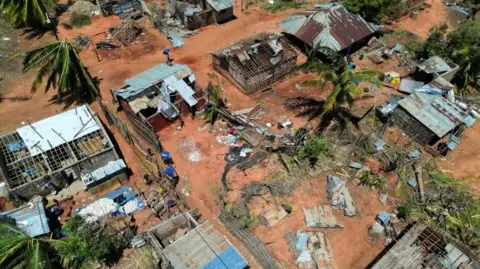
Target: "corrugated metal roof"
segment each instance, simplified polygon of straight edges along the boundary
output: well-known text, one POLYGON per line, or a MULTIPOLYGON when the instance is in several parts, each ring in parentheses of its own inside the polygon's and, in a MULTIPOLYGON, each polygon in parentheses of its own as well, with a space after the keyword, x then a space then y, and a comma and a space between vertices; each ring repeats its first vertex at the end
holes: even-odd
POLYGON ((451 70, 451 68, 447 62, 445 60, 438 56, 434 56, 424 61, 424 62, 418 65, 418 68, 429 74, 434 73, 439 73, 446 72, 451 70))
POLYGON ((230 0, 207 0, 208 4, 210 4, 214 10, 219 11, 234 7, 235 5, 234 1, 230 0))
POLYGON ((111 176, 120 171, 127 168, 125 163, 123 159, 108 162, 105 166, 101 167, 89 172, 85 172, 81 177, 84 184, 88 186, 88 185, 111 176))
POLYGON ((439 137, 442 137, 461 123, 465 123, 468 127, 473 124, 472 117, 463 112, 463 111, 442 97, 420 92, 415 92, 415 93, 399 101, 399 105, 407 111, 439 137))
POLYGON ((438 77, 429 83, 430 86, 441 89, 441 90, 448 91, 453 89, 454 87, 450 82, 446 80, 441 76, 438 77))
POLYGON ((6 212, 0 213, 1 216, 7 216, 12 218, 16 220, 17 226, 26 232, 29 236, 34 237, 44 235, 50 233, 50 229, 48 224, 48 220, 46 216, 45 209, 42 202, 33 203, 31 207, 29 206, 18 208, 6 212))
POLYGON ((34 156, 84 136, 100 129, 98 123, 92 119, 94 117, 87 105, 83 105, 74 109, 69 110, 31 124, 22 127, 16 130, 19 135, 25 143, 31 155, 34 156))
POLYGON ((184 78, 194 73, 192 71, 187 65, 177 64, 171 65, 164 64, 160 64, 137 75, 124 81, 128 87, 114 91, 114 94, 123 98, 129 101, 133 100, 146 94, 145 91, 150 87, 168 78, 174 81, 172 83, 184 78))
POLYGON ((278 24, 281 27, 287 32, 296 36, 306 43, 316 48, 327 47, 335 51, 340 51, 365 38, 376 32, 379 28, 379 26, 365 21, 361 16, 349 12, 346 8, 339 4, 329 4, 327 5, 318 5, 315 9, 299 12, 292 15, 278 24))
POLYGON ((222 269, 226 268, 231 269, 243 269, 249 266, 247 262, 225 237, 218 232, 213 225, 206 221, 164 249, 163 252, 172 265, 176 269, 191 269, 195 268, 214 269, 222 269))

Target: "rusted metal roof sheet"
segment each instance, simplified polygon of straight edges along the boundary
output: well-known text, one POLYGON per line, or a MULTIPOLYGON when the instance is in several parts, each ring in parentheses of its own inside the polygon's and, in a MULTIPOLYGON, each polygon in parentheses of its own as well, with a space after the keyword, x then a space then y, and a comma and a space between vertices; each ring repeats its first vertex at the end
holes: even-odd
POLYGON ((213 225, 207 221, 186 234, 170 245, 169 245, 162 251, 168 260, 175 269, 190 269, 197 268, 212 269, 217 268, 240 269, 247 268, 248 263, 226 238, 218 232, 213 225))
POLYGON ((288 33, 293 34, 306 43, 315 48, 327 47, 335 51, 340 51, 347 48, 353 44, 375 33, 380 27, 377 25, 367 22, 360 16, 349 12, 346 8, 339 4, 330 4, 326 5, 317 5, 315 9, 299 12, 292 15, 278 24, 281 27, 288 33))
POLYGON ((459 108, 442 97, 420 92, 416 92, 408 97, 403 99, 398 102, 400 106, 408 112, 439 137, 442 137, 460 124, 463 123, 470 127, 473 124, 472 117, 468 115, 459 108))
POLYGON ((451 70, 451 68, 447 62, 445 60, 438 56, 434 56, 424 61, 424 62, 418 65, 418 68, 429 74, 434 73, 441 73, 446 72, 451 70))

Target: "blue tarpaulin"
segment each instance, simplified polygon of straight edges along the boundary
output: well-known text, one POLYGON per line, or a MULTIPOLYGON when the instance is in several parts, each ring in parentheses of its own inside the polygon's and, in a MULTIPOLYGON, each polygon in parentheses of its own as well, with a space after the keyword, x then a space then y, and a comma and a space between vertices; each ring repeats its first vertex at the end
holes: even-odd
POLYGON ((309 237, 308 234, 304 233, 300 233, 297 240, 296 247, 297 251, 301 252, 304 248, 307 242, 309 237))

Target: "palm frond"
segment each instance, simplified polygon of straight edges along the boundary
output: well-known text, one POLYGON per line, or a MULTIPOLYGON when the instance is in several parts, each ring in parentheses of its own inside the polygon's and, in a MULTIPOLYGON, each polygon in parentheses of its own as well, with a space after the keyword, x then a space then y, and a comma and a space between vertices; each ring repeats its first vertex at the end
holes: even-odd
POLYGON ((379 71, 370 70, 368 71, 364 71, 353 73, 353 78, 356 80, 360 81, 369 82, 373 84, 377 87, 381 87, 382 83, 383 82, 379 79, 383 76, 383 73, 379 71))

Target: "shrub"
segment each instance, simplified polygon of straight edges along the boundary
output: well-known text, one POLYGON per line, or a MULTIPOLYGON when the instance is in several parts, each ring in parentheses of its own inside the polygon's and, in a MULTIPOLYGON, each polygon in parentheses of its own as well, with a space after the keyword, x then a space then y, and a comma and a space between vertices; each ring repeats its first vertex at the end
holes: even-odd
POLYGON ((91 24, 91 20, 90 16, 82 14, 74 13, 73 13, 71 17, 71 21, 70 22, 71 26, 78 28, 91 24))
POLYGON ((298 155, 300 158, 305 159, 317 159, 320 157, 325 156, 329 156, 331 155, 330 148, 327 141, 321 137, 313 136, 312 134, 307 140, 304 146, 299 150, 298 155))

